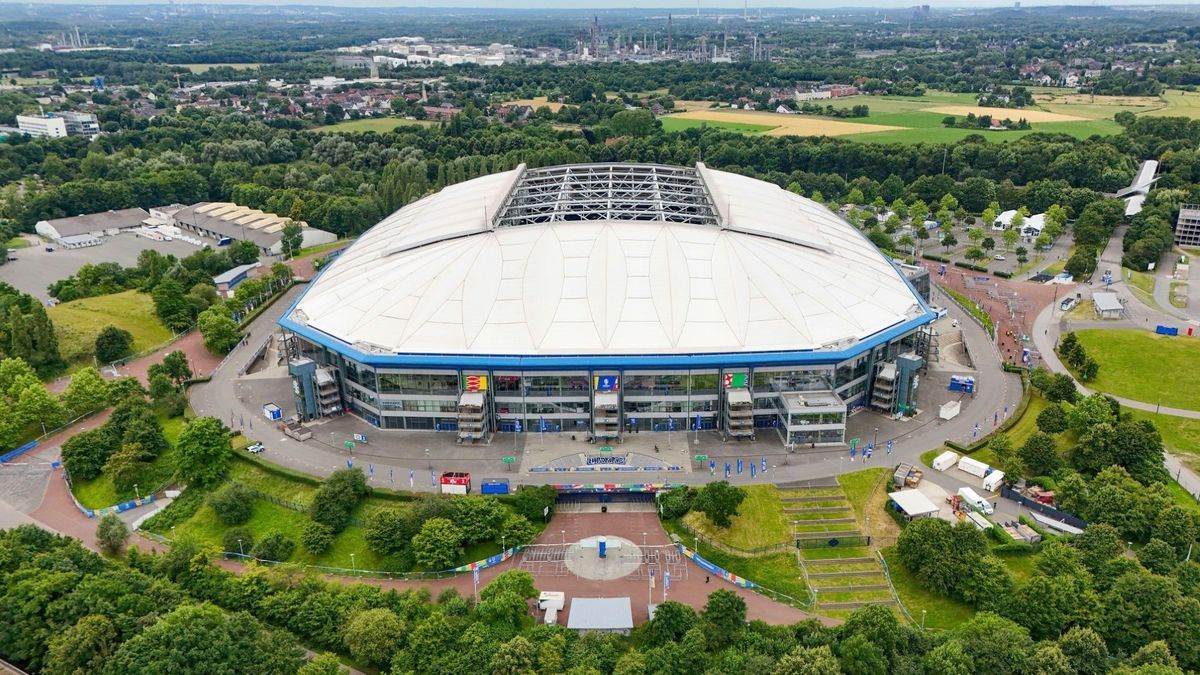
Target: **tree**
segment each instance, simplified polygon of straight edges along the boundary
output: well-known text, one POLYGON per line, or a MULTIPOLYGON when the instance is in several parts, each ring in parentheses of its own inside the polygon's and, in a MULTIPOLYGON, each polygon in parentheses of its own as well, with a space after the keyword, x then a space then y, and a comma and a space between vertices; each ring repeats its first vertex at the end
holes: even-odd
POLYGON ((491 675, 525 675, 533 671, 536 664, 536 652, 534 646, 523 636, 518 635, 500 646, 492 658, 490 664, 491 675))
POLYGON ((343 642, 350 654, 356 659, 372 665, 382 667, 388 665, 404 637, 405 625, 391 609, 380 608, 362 610, 354 615, 346 625, 343 632, 343 642))
POLYGON ((713 647, 718 649, 730 644, 734 644, 738 635, 744 631, 746 624, 746 604, 742 597, 727 589, 720 589, 710 594, 701 614, 703 621, 714 630, 708 632, 713 647))
POLYGON ((1051 642, 1038 643, 1031 656, 1029 662, 1031 672, 1035 672, 1041 675, 1075 675, 1075 672, 1071 666, 1069 661, 1058 645, 1051 642))
POLYGON ((1056 442, 1052 436, 1042 432, 1034 432, 1026 441, 1019 451, 1019 455, 1025 466, 1032 475, 1049 475, 1062 466, 1062 459, 1058 452, 1056 442))
POLYGON ((1122 665, 1134 668, 1140 668, 1144 666, 1156 666, 1171 669, 1178 669, 1178 663, 1166 642, 1161 640, 1157 640, 1142 646, 1122 665))
POLYGON ((90 614, 79 619, 75 624, 56 634, 50 639, 45 665, 43 672, 49 675, 80 675, 86 673, 101 672, 105 663, 120 644, 120 640, 116 628, 107 616, 96 614, 90 614))
POLYGON ((994 250, 996 243, 993 237, 985 237, 982 241, 980 245, 985 251, 989 251, 994 250))
POLYGON ((109 513, 101 518, 96 529, 96 536, 98 544, 103 551, 111 555, 117 554, 124 547, 129 535, 129 529, 123 520, 116 513, 109 513))
POLYGON ((740 488, 733 486, 726 481, 718 481, 706 485, 699 490, 693 503, 693 510, 703 513, 715 524, 720 527, 726 528, 730 526, 732 516, 737 515, 737 509, 745 498, 745 491, 740 488))
POLYGON ((697 623, 698 619, 694 610, 689 606, 673 601, 667 601, 658 605, 653 619, 642 626, 638 633, 645 644, 652 647, 678 641, 697 623))
POLYGON ((1028 261, 1028 249, 1023 246, 1018 246, 1015 251, 1018 263, 1023 264, 1028 261))
POLYGON ((1157 514, 1152 532, 1152 536, 1165 542, 1172 546, 1177 553, 1184 554, 1195 541, 1197 528, 1195 519, 1190 511, 1179 505, 1173 504, 1157 514))
POLYGON ((928 652, 923 660, 926 673, 936 673, 940 675, 972 675, 976 672, 971 657, 964 652, 962 642, 956 639, 949 639, 928 652))
POLYGON ((150 458, 140 445, 136 443, 129 443, 122 446, 110 455, 103 468, 103 473, 109 476, 118 490, 128 490, 135 485, 141 471, 146 465, 146 460, 150 458))
POLYGON ((435 571, 450 568, 462 555, 462 532, 453 522, 444 518, 434 518, 425 522, 418 533, 413 537, 411 545, 417 562, 429 570, 435 571))
POLYGON ((1152 537, 1137 553, 1137 559, 1146 569, 1155 574, 1166 576, 1173 571, 1178 562, 1178 553, 1168 542, 1152 537))
POLYGON ((484 601, 492 599, 503 593, 510 593, 523 600, 533 599, 539 594, 534 584, 534 579, 530 573, 519 570, 509 570, 499 575, 484 587, 480 594, 480 599, 484 601))
POLYGON ((1093 629, 1085 627, 1073 627, 1058 640, 1058 645, 1077 675, 1102 675, 1107 671, 1108 651, 1103 639, 1093 629))
POLYGON ((180 434, 177 446, 176 473, 179 480, 190 485, 202 486, 215 484, 226 473, 231 453, 229 431, 220 420, 212 417, 200 417, 187 422, 180 434))
POLYGON ((512 506, 517 513, 534 522, 540 519, 544 519, 553 514, 557 493, 552 485, 532 486, 523 485, 518 487, 514 497, 512 506))
POLYGON ((226 484, 208 497, 207 502, 219 520, 226 525, 241 525, 250 519, 254 493, 242 483, 235 481, 226 484))
POLYGON ((946 250, 948 250, 952 247, 958 244, 958 240, 951 232, 947 231, 941 240, 941 244, 943 245, 946 250))
POLYGON ((309 552, 315 554, 322 554, 329 550, 332 546, 334 539, 334 534, 331 528, 323 524, 315 522, 310 522, 305 525, 301 534, 301 545, 309 552))
POLYGON ((281 251, 285 258, 292 258, 300 251, 303 243, 303 230, 301 226, 295 222, 289 219, 287 223, 281 231, 281 251))
POLYGON ((1075 252, 1067 261, 1064 268, 1067 273, 1080 280, 1090 277, 1095 270, 1097 261, 1095 251, 1082 246, 1077 248, 1075 252))
POLYGON ((62 455, 64 466, 74 480, 81 481, 91 480, 99 476, 103 467, 114 450, 110 438, 103 428, 99 428, 76 434, 62 445, 62 455))
POLYGON ((334 472, 322 482, 309 507, 309 515, 315 521, 328 526, 336 533, 342 531, 349 522, 351 513, 358 503, 370 493, 370 488, 366 483, 366 478, 360 468, 344 468, 334 472))
POLYGON ((1026 665, 1034 643, 1026 630, 1014 622, 990 612, 981 612, 952 631, 963 644, 963 651, 972 661, 977 672, 997 675, 1022 673, 1027 670, 1026 665))
POLYGON ((210 307, 202 312, 197 319, 197 324, 204 339, 205 347, 214 354, 223 354, 227 353, 242 340, 242 335, 237 325, 232 319, 227 308, 219 304, 210 307))
POLYGON ((326 652, 315 656, 302 665, 298 671, 296 671, 296 675, 348 675, 349 669, 342 666, 336 655, 326 652))
POLYGON ((614 136, 623 136, 642 137, 650 135, 660 126, 650 110, 642 108, 631 110, 624 110, 616 113, 609 120, 609 124, 614 136))
POLYGON ((1004 231, 1001 236, 1006 251, 1011 250, 1014 245, 1020 240, 1020 234, 1017 229, 1011 228, 1004 231))
POLYGON ((136 675, 153 675, 163 672, 164 664, 170 664, 171 672, 252 672, 264 675, 291 675, 300 667, 302 654, 295 642, 286 632, 265 629, 258 621, 245 612, 226 613, 216 606, 206 603, 198 605, 181 605, 124 643, 107 664, 106 672, 136 675))
POLYGON ((508 512, 494 497, 484 497, 466 496, 451 501, 454 512, 452 520, 462 531, 465 545, 498 538, 499 528, 508 512))
POLYGON ((185 299, 185 290, 181 283, 172 277, 166 277, 152 290, 151 294, 155 307, 155 312, 164 325, 175 331, 184 331, 190 327, 195 316, 191 307, 185 299))
POLYGON ((842 672, 848 675, 886 675, 888 671, 888 662, 879 646, 872 644, 864 635, 853 635, 839 644, 837 652, 840 659, 842 672))
POLYGON ((968 229, 967 234, 968 238, 974 246, 979 246, 986 237, 985 231, 981 228, 976 227, 968 229))
POLYGON ((837 659, 828 645, 822 645, 815 647, 797 647, 780 658, 774 670, 772 675, 839 675, 842 671, 837 659))
POLYGON ((162 363, 166 373, 176 385, 181 385, 194 376, 189 364, 186 353, 180 350, 175 350, 164 356, 162 363))
POLYGON ((70 383, 62 397, 62 402, 68 413, 74 416, 84 415, 107 406, 109 386, 96 369, 88 366, 77 371, 71 376, 70 383))
POLYGON ((365 539, 370 550, 381 555, 392 555, 398 553, 408 547, 409 541, 416 532, 412 525, 412 519, 408 518, 406 512, 398 509, 382 509, 375 512, 368 518, 365 529, 365 539))
POLYGON ((130 332, 112 325, 109 325, 102 329, 95 339, 94 347, 96 358, 103 363, 109 363, 122 358, 130 353, 134 338, 130 332))
POLYGON ((968 248, 964 255, 970 261, 978 263, 980 261, 984 260, 987 256, 986 252, 981 248, 977 246, 973 246, 968 248))
POLYGON ((1067 416, 1060 404, 1050 404, 1039 413, 1036 419, 1036 423, 1039 430, 1047 434, 1055 434, 1060 433, 1066 430, 1068 426, 1067 416))
POLYGON ((237 526, 239 527, 231 527, 225 530, 222 536, 222 543, 223 551, 230 553, 237 553, 244 556, 248 552, 252 552, 256 541, 252 532, 248 528, 237 526))
POLYGON ((34 382, 22 389, 16 399, 14 406, 17 420, 24 425, 40 424, 43 429, 53 429, 65 420, 65 411, 59 400, 40 383, 34 382))
POLYGON ((1115 415, 1107 397, 1100 393, 1094 393, 1084 398, 1066 411, 1069 428, 1079 435, 1084 435, 1091 429, 1102 424, 1111 424, 1115 422, 1115 415))
POLYGON ((251 557, 259 560, 276 561, 280 562, 288 560, 295 551, 295 542, 279 531, 272 531, 262 537, 253 547, 250 553, 251 557))

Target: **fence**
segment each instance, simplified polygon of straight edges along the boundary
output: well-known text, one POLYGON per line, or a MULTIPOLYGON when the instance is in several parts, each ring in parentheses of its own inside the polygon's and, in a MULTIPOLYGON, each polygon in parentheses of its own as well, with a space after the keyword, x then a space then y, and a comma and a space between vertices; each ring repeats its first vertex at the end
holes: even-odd
POLYGON ((38 446, 39 442, 38 440, 33 440, 10 451, 0 456, 0 464, 6 463, 32 450, 38 446))
POLYGON ((680 519, 676 521, 680 527, 693 537, 696 542, 702 541, 711 548, 739 557, 748 558, 782 552, 790 551, 790 544, 786 542, 774 545, 759 547, 752 549, 742 549, 730 546, 718 541, 706 538, 680 519))
POLYGON ((1015 501, 1029 509, 1061 521, 1067 524, 1081 529, 1087 527, 1087 522, 1075 515, 1068 512, 1062 511, 1031 499, 1008 487, 1003 487, 1000 493, 1002 497, 1015 501))
POLYGON ((916 621, 906 607, 897 592, 891 577, 889 565, 881 552, 877 550, 876 554, 878 558, 889 588, 899 608, 912 625, 917 625, 916 621))

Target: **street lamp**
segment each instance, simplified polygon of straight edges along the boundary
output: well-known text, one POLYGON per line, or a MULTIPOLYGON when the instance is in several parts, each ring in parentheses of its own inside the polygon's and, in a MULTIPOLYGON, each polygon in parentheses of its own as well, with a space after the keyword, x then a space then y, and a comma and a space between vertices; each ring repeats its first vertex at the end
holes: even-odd
POLYGON ((877 445, 878 443, 878 434, 879 430, 877 426, 874 429, 874 437, 872 445, 873 447, 877 445))
POLYGON ((427 461, 428 468, 432 469, 430 459, 430 450, 431 449, 427 448, 424 450, 427 461))
POLYGON ((502 545, 501 553, 502 552, 506 550, 505 540, 506 541, 505 535, 501 535, 502 545))
POLYGON ((176 526, 172 524, 171 529, 172 535, 172 539, 173 541, 176 537, 176 526))
POLYGON ((135 483, 134 486, 135 493, 135 497, 139 500, 140 500, 140 493, 138 484, 135 483))
POLYGON ((243 540, 239 538, 238 540, 239 548, 239 554, 244 557, 243 540))
POLYGON ((350 556, 352 568, 352 575, 356 575, 355 553, 350 553, 350 556))
POLYGON ((925 628, 926 609, 922 609, 921 630, 923 631, 925 628))
POLYGON ((562 543, 565 547, 565 530, 560 530, 560 533, 562 537, 562 543))
POLYGON ((646 545, 646 541, 647 533, 645 532, 642 533, 643 537, 643 549, 646 545))

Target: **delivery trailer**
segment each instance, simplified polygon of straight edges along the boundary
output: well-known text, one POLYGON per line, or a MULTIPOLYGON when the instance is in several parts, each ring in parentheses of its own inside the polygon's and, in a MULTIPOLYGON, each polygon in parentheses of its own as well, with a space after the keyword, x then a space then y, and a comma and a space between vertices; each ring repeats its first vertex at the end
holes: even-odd
POLYGON ((994 510, 993 506, 991 502, 978 495, 974 490, 968 487, 959 488, 958 495, 964 506, 968 509, 978 511, 988 515, 992 514, 994 510))
POLYGON ((953 451, 947 450, 935 458, 932 463, 932 468, 938 471, 943 472, 954 466, 959 462, 959 455, 953 451))
POLYGON ((1003 484, 1005 473, 999 470, 995 470, 985 476, 982 484, 983 488, 986 492, 996 492, 1003 484))
POLYGON ((988 474, 990 469, 989 465, 965 456, 958 461, 958 469, 975 476, 982 478, 988 474))

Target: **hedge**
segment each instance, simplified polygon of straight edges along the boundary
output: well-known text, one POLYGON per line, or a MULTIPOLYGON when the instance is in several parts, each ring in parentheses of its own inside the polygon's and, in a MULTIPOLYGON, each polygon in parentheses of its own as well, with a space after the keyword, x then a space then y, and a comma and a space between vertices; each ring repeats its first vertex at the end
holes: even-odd
POLYGON ((950 262, 949 258, 933 254, 923 254, 923 257, 926 259, 944 263, 950 262))
POLYGON ((1009 279, 1013 277, 1012 273, 1001 271, 995 271, 991 274, 1004 279, 1009 279))
POLYGON ((988 270, 986 266, 976 265, 968 262, 960 261, 954 261, 952 265, 965 269, 976 271, 983 273, 988 273, 988 270))

